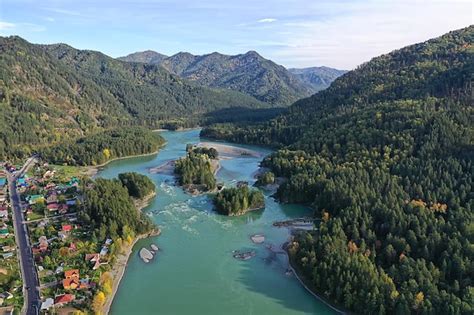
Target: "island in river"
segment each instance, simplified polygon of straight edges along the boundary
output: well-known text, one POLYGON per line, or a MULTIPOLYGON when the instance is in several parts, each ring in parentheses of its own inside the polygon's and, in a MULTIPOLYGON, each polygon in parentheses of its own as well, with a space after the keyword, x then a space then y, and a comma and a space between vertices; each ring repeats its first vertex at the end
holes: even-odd
POLYGON ((264 208, 265 206, 264 196, 262 192, 256 189, 249 189, 247 184, 238 183, 237 187, 224 188, 219 192, 216 195, 213 200, 215 208, 218 213, 230 216, 234 216, 243 215, 248 212, 258 210, 264 208))
MULTIPOLYGON (((272 226, 274 222, 312 215, 312 211, 304 206, 279 204, 265 192, 265 211, 254 211, 238 217, 230 217, 219 215, 214 211, 211 198, 206 195, 191 196, 174 184, 174 174, 149 174, 150 169, 183 156, 187 143, 199 144, 199 129, 177 132, 163 132, 162 136, 167 140, 167 144, 158 155, 113 161, 100 171, 99 176, 114 179, 119 173, 136 172, 148 175, 157 187, 158 195, 144 211, 163 231, 159 239, 160 252, 150 264, 145 264, 137 254, 140 249, 158 242, 155 237, 138 240, 134 247, 110 310, 111 314, 230 314, 335 314, 331 308, 315 298, 303 288, 295 277, 287 276, 288 263, 286 254, 271 252, 266 246, 271 245, 277 248, 289 239, 289 230, 272 226), (256 252, 252 260, 236 260, 232 254, 234 250, 256 252), (264 243, 256 244, 251 239, 251 235, 265 235, 264 243)), ((242 155, 220 160, 221 167, 215 176, 227 186, 235 186, 238 181, 246 181, 252 184, 262 156, 271 152, 260 147, 236 146, 236 148, 257 151, 260 156, 242 155)))

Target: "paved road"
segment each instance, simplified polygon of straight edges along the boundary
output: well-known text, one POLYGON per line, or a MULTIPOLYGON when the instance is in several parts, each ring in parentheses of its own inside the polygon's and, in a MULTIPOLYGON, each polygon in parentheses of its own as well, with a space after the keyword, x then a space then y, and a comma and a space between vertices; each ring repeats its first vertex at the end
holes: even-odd
POLYGON ((23 278, 24 292, 25 306, 23 311, 28 315, 35 315, 39 313, 39 307, 41 303, 39 289, 39 283, 35 266, 29 242, 27 226, 23 222, 23 215, 19 196, 16 187, 16 180, 34 163, 34 158, 30 158, 25 164, 22 169, 13 174, 7 173, 10 196, 13 212, 15 235, 18 248, 18 257, 20 261, 22 278, 23 278))

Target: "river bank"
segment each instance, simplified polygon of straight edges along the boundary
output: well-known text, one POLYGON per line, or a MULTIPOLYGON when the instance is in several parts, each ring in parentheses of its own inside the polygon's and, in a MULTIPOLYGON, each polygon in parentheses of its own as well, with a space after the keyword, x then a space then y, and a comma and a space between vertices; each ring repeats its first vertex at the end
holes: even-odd
POLYGON ((305 278, 292 263, 287 247, 289 242, 291 241, 292 237, 290 237, 290 240, 281 245, 282 252, 284 252, 288 262, 288 267, 299 282, 312 296, 336 312, 340 314, 350 314, 340 309, 334 305, 328 300, 322 297, 316 293, 310 281, 305 278))
POLYGON ((85 175, 92 178, 92 177, 96 176, 100 169, 115 161, 134 158, 150 156, 158 154, 160 150, 161 149, 167 144, 165 143, 156 150, 156 151, 149 153, 135 155, 131 155, 127 156, 114 158, 106 162, 99 165, 91 166, 85 166, 86 170, 85 175))
MULTIPOLYGON (((102 314, 108 314, 111 306, 115 297, 121 281, 124 275, 130 257, 133 252, 133 248, 139 240, 154 236, 158 236, 161 234, 161 230, 157 227, 153 231, 143 234, 139 235, 135 237, 131 244, 128 244, 124 250, 116 257, 116 261, 112 268, 110 272, 112 276, 113 281, 111 294, 107 297, 105 302, 102 308, 102 314)), ((138 211, 141 211, 149 205, 152 200, 156 195, 156 192, 151 194, 140 200, 134 200, 134 203, 138 211)))

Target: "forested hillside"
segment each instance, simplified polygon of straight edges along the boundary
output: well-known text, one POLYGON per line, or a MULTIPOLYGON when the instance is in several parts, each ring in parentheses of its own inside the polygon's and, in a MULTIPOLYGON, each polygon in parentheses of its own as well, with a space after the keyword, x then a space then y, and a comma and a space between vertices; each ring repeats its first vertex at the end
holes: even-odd
POLYGON ((299 68, 292 68, 288 69, 288 71, 299 78, 303 82, 311 86, 313 91, 316 92, 324 89, 330 86, 333 81, 348 71, 344 70, 340 70, 323 66, 319 67, 299 68))
POLYGON ((329 88, 293 105, 288 113, 262 124, 246 125, 218 125, 203 131, 202 135, 240 142, 264 144, 282 148, 262 162, 277 176, 283 176, 288 180, 278 189, 277 196, 284 201, 311 204, 321 224, 317 231, 299 235, 289 247, 290 256, 295 266, 318 293, 347 309, 363 314, 409 313, 470 314, 474 313, 474 204, 473 183, 474 135, 472 85, 474 70, 474 25, 423 43, 410 46, 376 58, 336 80, 329 88))
POLYGON ((254 51, 232 56, 221 54, 216 52, 209 54, 198 56, 183 52, 167 57, 155 52, 146 51, 132 54, 118 59, 126 61, 143 62, 151 64, 159 64, 172 73, 205 86, 224 88, 242 92, 252 96, 264 102, 281 106, 286 106, 301 98, 327 87, 336 78, 344 73, 344 71, 323 67, 319 68, 295 69, 295 74, 270 60, 264 58, 254 51))
POLYGON ((39 150, 38 152, 43 159, 52 163, 62 165, 80 165, 84 166, 91 165, 100 165, 106 163, 112 159, 157 152, 160 147, 164 144, 165 140, 158 134, 141 127, 127 127, 108 130, 89 135, 75 140, 65 141, 60 144, 46 147, 39 150))
POLYGON ((236 91, 213 89, 197 86, 179 78, 158 66, 123 62, 109 57, 98 52, 78 50, 64 44, 50 45, 34 45, 18 37, 0 37, 0 159, 27 154, 39 147, 58 143, 102 130, 118 126, 141 125, 154 128, 162 126, 171 121, 176 125, 195 125, 205 113, 230 107, 261 108, 270 106, 236 91))

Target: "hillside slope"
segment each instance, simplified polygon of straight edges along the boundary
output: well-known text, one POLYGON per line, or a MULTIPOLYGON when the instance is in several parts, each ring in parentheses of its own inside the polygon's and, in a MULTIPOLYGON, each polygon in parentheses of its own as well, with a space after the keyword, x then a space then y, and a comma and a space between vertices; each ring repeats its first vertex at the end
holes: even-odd
POLYGON ((163 126, 168 121, 178 119, 183 123, 196 123, 200 116, 211 111, 232 107, 253 108, 264 108, 269 106, 243 93, 219 89, 213 89, 197 86, 170 73, 159 66, 118 61, 98 52, 78 50, 64 44, 50 45, 33 45, 18 37, 0 38, 0 157, 7 153, 15 155, 25 152, 37 146, 48 145, 103 129, 125 125, 142 125, 155 128, 163 126))
POLYGON ((320 223, 318 231, 298 235, 288 249, 293 263, 315 291, 346 309, 363 314, 468 314, 474 312, 474 223, 473 166, 474 156, 474 107, 472 85, 474 70, 474 25, 422 43, 410 46, 376 58, 339 78, 327 89, 290 107, 289 112, 266 123, 251 126, 217 125, 202 132, 205 136, 249 143, 262 143, 282 148, 264 160, 263 164, 276 175, 288 179, 278 188, 277 197, 284 201, 311 204, 320 223))
POLYGON ((346 70, 340 70, 323 66, 323 67, 296 68, 289 68, 288 71, 299 78, 303 82, 312 87, 312 90, 315 92, 325 89, 330 86, 333 81, 347 72, 346 70))
POLYGON ((167 56, 154 51, 148 50, 146 51, 133 53, 126 56, 117 58, 119 60, 127 62, 135 62, 153 64, 159 64, 165 59, 169 57, 167 56))
MULTIPOLYGON (((276 105, 289 105, 300 98, 308 96, 317 91, 324 89, 336 78, 345 72, 325 67, 295 70, 295 74, 270 60, 264 58, 254 51, 250 51, 246 53, 232 56, 215 52, 210 54, 198 56, 185 52, 179 53, 166 58, 147 62, 153 64, 159 64, 172 73, 205 86, 223 88, 239 91, 252 96, 264 102, 276 105)), ((146 62, 151 52, 136 53, 118 59, 136 62, 146 62)))

